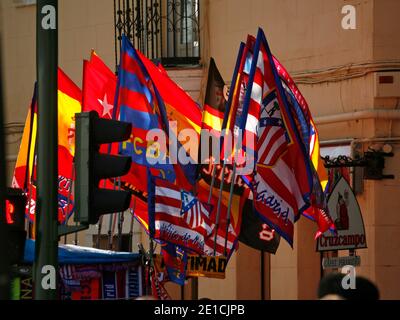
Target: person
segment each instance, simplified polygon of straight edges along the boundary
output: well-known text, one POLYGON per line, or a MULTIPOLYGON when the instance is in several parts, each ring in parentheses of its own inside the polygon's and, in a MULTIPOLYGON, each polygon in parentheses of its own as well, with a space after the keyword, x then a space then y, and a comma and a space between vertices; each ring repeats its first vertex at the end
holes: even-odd
POLYGON ((356 288, 354 289, 344 289, 342 285, 342 280, 347 275, 340 273, 331 273, 321 279, 318 289, 318 299, 323 300, 379 300, 379 291, 375 284, 366 278, 360 276, 356 276, 356 282, 355 280, 356 288))
POLYGON ((349 218, 348 213, 347 204, 345 200, 341 194, 339 192, 338 198, 337 207, 336 205, 337 217, 338 217, 335 222, 335 227, 336 225, 337 230, 348 230, 349 228, 349 218))

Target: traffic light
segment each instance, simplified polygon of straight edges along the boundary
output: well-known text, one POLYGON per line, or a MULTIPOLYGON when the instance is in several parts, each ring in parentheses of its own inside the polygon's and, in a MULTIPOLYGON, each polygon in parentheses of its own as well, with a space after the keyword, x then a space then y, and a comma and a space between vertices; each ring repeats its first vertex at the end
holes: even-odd
POLYGON ((7 188, 6 195, 5 211, 6 219, 8 230, 7 249, 9 258, 12 264, 16 264, 22 262, 24 255, 25 243, 26 239, 25 222, 25 212, 27 199, 26 196, 22 190, 18 189, 7 188))
POLYGON ((76 172, 75 195, 75 202, 76 208, 75 221, 84 224, 96 224, 102 214, 121 212, 129 208, 131 196, 130 191, 104 189, 99 187, 99 183, 103 179, 113 178, 122 176, 129 172, 131 162, 131 158, 126 156, 103 154, 99 152, 100 145, 126 141, 130 137, 132 128, 131 124, 124 122, 99 118, 97 112, 93 111, 89 112, 81 113, 76 114, 76 144, 75 161, 76 172))

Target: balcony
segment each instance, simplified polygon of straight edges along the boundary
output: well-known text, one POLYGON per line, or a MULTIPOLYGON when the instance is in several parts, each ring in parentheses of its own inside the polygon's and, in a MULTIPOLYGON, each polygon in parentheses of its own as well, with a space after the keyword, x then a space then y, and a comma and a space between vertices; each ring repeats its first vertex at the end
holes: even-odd
POLYGON ((126 34, 137 49, 147 56, 149 59, 160 61, 164 67, 191 66, 198 66, 200 59, 200 38, 199 27, 200 9, 199 0, 114 0, 115 34, 116 40, 115 44, 116 58, 117 64, 120 42, 122 34, 126 34))

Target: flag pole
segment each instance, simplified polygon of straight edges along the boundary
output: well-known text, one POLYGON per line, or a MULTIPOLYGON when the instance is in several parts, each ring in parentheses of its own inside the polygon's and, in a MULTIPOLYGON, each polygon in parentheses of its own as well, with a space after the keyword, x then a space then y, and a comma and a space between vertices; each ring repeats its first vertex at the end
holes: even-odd
POLYGON ((224 255, 225 256, 227 256, 227 247, 229 228, 231 220, 231 207, 233 195, 236 173, 236 161, 233 166, 233 171, 231 184, 230 188, 230 192, 228 204, 227 215, 227 220, 225 232, 224 255))
MULTIPOLYGON (((73 158, 72 166, 71 171, 71 184, 68 191, 67 208, 67 215, 65 218, 65 223, 67 226, 68 222, 68 211, 71 201, 73 184, 75 173, 75 158, 73 158)), ((67 244, 67 235, 65 235, 64 238, 64 244, 67 244)))
POLYGON ((261 300, 264 301, 265 299, 265 255, 264 251, 260 250, 260 268, 261 288, 261 300))
POLYGON ((97 235, 96 244, 96 248, 99 249, 100 247, 100 240, 102 228, 103 218, 103 217, 102 215, 99 219, 97 235))
POLYGON ((108 237, 108 249, 111 250, 112 248, 112 222, 114 214, 110 214, 112 215, 109 215, 109 220, 108 237))

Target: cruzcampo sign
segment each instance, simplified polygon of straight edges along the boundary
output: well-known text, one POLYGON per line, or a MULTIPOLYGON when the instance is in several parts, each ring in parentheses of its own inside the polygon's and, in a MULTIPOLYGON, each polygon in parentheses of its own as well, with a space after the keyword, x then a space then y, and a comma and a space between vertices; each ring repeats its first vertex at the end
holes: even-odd
POLYGON ((353 191, 345 178, 341 177, 337 182, 333 190, 329 196, 327 205, 331 216, 335 224, 337 231, 337 236, 328 231, 318 239, 317 248, 318 251, 340 250, 367 248, 366 242, 365 229, 359 205, 353 191))

